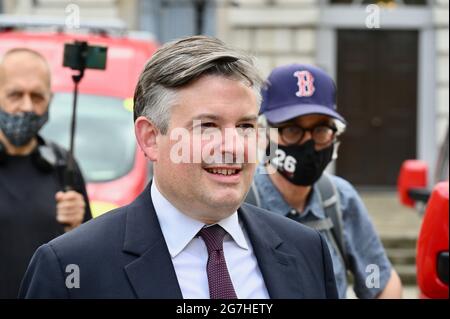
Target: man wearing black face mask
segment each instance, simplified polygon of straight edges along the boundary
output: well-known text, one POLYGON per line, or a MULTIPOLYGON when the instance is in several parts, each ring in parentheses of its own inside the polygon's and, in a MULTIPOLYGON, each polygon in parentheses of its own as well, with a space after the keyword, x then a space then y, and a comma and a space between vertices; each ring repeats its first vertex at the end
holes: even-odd
POLYGON ((325 168, 337 156, 337 136, 345 127, 346 123, 343 117, 336 111, 334 82, 324 71, 309 65, 294 64, 279 67, 273 70, 268 79, 267 87, 263 91, 263 100, 260 112, 264 117, 270 127, 277 129, 277 136, 271 136, 267 151, 276 149, 275 153, 270 155, 258 169, 254 179, 255 193, 261 207, 293 219, 317 229, 325 236, 332 256, 334 270, 340 298, 346 298, 347 283, 346 270, 353 273, 355 294, 361 298, 400 298, 402 289, 400 279, 387 258, 385 252, 370 220, 366 209, 355 189, 344 179, 324 173, 325 168), (325 186, 333 196, 325 198, 325 186), (329 217, 331 211, 335 216, 329 217))
POLYGON ((64 183, 61 177, 64 163, 67 158, 66 151, 52 143, 41 138, 37 133, 48 120, 48 109, 51 98, 49 66, 43 57, 37 52, 27 49, 14 49, 7 52, 0 62, 0 298, 16 298, 27 266, 34 251, 41 245, 79 225, 91 216, 84 183, 81 174, 77 168, 74 178, 73 190, 64 192, 64 183))

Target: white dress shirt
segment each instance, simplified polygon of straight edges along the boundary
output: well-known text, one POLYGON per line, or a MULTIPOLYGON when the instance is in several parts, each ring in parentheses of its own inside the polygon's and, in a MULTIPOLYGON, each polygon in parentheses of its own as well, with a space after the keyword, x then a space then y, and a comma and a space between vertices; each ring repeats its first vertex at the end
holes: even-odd
MULTIPOLYGON (((151 187, 151 195, 153 203, 174 267, 183 298, 188 299, 209 299, 209 289, 206 269, 208 257, 206 245, 198 233, 205 224, 182 213, 176 208, 162 195, 153 180, 151 187)), ((245 231, 239 222, 237 211, 230 216, 217 223, 226 230, 227 234, 224 239, 224 254, 227 266, 237 297, 241 299, 268 299, 269 295, 261 273, 250 241, 245 231)))

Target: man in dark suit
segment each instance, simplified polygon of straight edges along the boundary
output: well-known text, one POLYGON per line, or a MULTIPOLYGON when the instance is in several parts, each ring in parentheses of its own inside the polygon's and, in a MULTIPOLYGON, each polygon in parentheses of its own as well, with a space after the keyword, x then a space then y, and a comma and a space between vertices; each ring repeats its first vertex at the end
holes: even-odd
POLYGON ((338 298, 330 255, 326 243, 320 234, 295 222, 252 206, 242 203, 250 187, 256 164, 251 155, 256 153, 255 135, 262 82, 250 58, 229 48, 219 40, 202 36, 196 36, 165 44, 146 64, 136 88, 134 102, 135 133, 141 149, 154 164, 154 178, 147 188, 132 204, 106 214, 40 247, 35 254, 24 278, 20 294, 22 298, 241 298, 338 298))

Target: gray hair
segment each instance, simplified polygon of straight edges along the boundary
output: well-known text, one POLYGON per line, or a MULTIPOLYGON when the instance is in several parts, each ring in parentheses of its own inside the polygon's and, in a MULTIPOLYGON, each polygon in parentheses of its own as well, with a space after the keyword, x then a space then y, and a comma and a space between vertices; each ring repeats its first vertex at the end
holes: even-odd
POLYGON ((171 112, 170 111, 176 101, 177 89, 187 85, 193 81, 204 75, 217 75, 243 82, 254 90, 256 95, 259 107, 261 99, 260 91, 263 81, 255 67, 251 57, 228 47, 221 41, 215 38, 204 36, 193 36, 167 43, 160 48, 146 64, 141 74, 134 93, 134 121, 140 116, 146 116, 159 129, 162 134, 166 134, 168 130, 171 112))

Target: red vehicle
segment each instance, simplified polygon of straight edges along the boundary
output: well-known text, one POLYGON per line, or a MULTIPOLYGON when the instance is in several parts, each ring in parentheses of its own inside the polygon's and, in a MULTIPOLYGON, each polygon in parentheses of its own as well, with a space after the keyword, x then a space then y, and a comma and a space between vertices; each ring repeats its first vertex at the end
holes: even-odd
POLYGON ((10 26, 2 29, 0 20, 0 55, 11 48, 22 47, 32 48, 45 56, 50 64, 52 75, 52 88, 54 95, 50 107, 50 120, 41 131, 42 135, 66 147, 69 143, 70 120, 74 85, 71 77, 73 71, 62 66, 64 44, 75 40, 86 41, 91 45, 102 45, 108 47, 106 71, 87 69, 79 87, 77 114, 77 128, 75 142, 75 155, 86 179, 88 192, 94 217, 106 211, 129 203, 143 190, 148 180, 149 166, 143 154, 138 148, 134 136, 132 106, 132 98, 139 75, 145 63, 157 49, 156 42, 132 39, 122 36, 117 37, 109 36, 104 32, 100 34, 71 34, 63 32, 33 32, 16 30, 10 26))
POLYGON ((447 135, 441 148, 438 162, 435 179, 437 183, 431 192, 427 186, 428 166, 426 162, 415 160, 409 160, 404 162, 401 169, 398 181, 398 193, 402 204, 412 207, 416 206, 424 215, 417 244, 416 266, 417 272, 417 280, 420 290, 420 298, 449 298, 449 183, 448 179, 449 159, 449 134, 447 129, 447 135))

